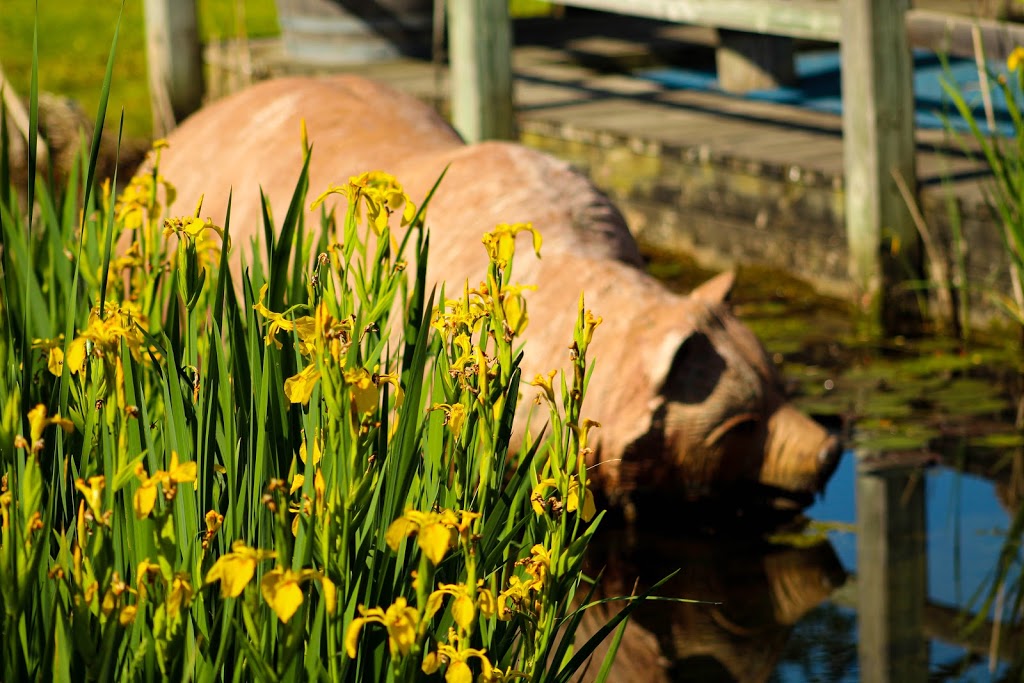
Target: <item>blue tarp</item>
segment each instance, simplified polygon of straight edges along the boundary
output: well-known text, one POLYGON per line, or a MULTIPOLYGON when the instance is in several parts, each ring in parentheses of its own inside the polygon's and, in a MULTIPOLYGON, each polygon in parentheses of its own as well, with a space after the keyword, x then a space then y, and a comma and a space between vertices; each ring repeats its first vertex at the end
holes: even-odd
MULTIPOLYGON (((979 123, 985 130, 985 118, 978 71, 973 60, 950 59, 947 68, 936 54, 916 49, 913 56, 914 72, 915 121, 918 128, 944 128, 946 121, 958 130, 967 131, 967 124, 958 114, 950 98, 943 89, 941 83, 943 79, 957 84, 979 123)), ((842 114, 840 54, 837 49, 799 53, 795 60, 798 82, 795 86, 750 92, 736 97, 789 104, 827 113, 842 114)), ((668 88, 720 92, 714 72, 673 67, 638 70, 635 75, 658 83, 668 88)), ((1001 90, 996 83, 991 83, 994 119, 1000 134, 1012 136, 1015 130, 1001 90)), ((991 67, 995 74, 1006 74, 1005 64, 991 67)), ((1018 92, 1016 99, 1018 105, 1023 101, 1018 92)))

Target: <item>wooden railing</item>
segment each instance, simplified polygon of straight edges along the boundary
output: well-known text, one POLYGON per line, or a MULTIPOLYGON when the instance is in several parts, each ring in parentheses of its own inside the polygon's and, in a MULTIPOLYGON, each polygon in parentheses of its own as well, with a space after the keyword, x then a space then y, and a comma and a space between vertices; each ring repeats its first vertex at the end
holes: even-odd
MULTIPOLYGON (((1003 60, 1016 45, 1024 44, 1024 29, 1015 25, 910 9, 909 0, 562 0, 562 4, 749 33, 839 42, 841 49, 846 227, 850 258, 850 273, 862 303, 889 332, 902 332, 920 316, 915 295, 907 288, 894 286, 920 270, 919 238, 894 178, 901 177, 912 194, 916 194, 912 47, 922 47, 950 54, 1003 60)), ((453 74, 464 74, 452 80, 452 115, 456 126, 469 139, 514 136, 510 124, 494 125, 508 119, 499 114, 511 107, 511 87, 496 90, 494 83, 511 83, 510 55, 495 53, 495 45, 510 44, 507 14, 490 12, 487 26, 474 23, 485 13, 484 7, 505 4, 487 0, 448 0, 450 15, 450 57, 453 74), (489 71, 478 67, 487 63, 489 71)))

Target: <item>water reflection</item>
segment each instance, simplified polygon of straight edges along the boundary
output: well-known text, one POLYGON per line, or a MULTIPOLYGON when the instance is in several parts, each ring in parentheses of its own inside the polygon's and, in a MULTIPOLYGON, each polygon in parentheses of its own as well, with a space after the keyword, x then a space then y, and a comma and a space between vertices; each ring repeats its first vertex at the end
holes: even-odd
POLYGON ((911 683, 928 680, 928 651, 923 622, 927 593, 926 518, 925 478, 922 463, 898 461, 894 463, 885 457, 861 453, 857 463, 856 497, 857 513, 857 579, 856 602, 860 628, 858 650, 860 670, 863 679, 885 683, 896 681, 911 683))
MULTIPOLYGON (((609 530, 590 560, 592 571, 605 567, 602 595, 629 595, 638 577, 638 591, 678 568, 680 572, 658 592, 662 595, 711 601, 717 604, 650 603, 637 611, 629 623, 611 681, 667 681, 897 681, 1024 680, 1024 628, 1020 626, 1023 516, 1020 506, 1020 469, 1010 466, 1016 455, 990 456, 989 462, 1003 467, 983 468, 983 456, 974 450, 959 462, 971 462, 972 475, 913 456, 857 457, 848 453, 823 500, 807 511, 815 519, 857 523, 858 533, 835 533, 824 543, 810 547, 779 546, 733 533, 693 538, 674 530, 609 530), (1007 568, 1001 575, 995 571, 1001 561, 1007 568), (973 615, 978 615, 974 629, 967 628, 973 615)), ((593 630, 616 608, 613 604, 587 617, 583 628, 593 630)), ((593 681, 604 650, 600 650, 587 679, 593 681)), ((959 461, 952 450, 942 460, 949 466, 959 461)))
MULTIPOLYGON (((628 625, 613 672, 612 681, 665 681, 712 680, 767 681, 782 655, 793 626, 844 582, 846 574, 828 541, 806 548, 774 546, 755 539, 731 540, 700 538, 668 538, 663 534, 617 530, 606 534, 590 558, 591 567, 604 569, 601 596, 629 594, 636 580, 639 591, 678 568, 680 572, 659 590, 660 595, 701 600, 716 604, 654 602, 637 610, 628 625)), ((614 603, 591 613, 585 620, 584 630, 591 631, 619 607, 614 603)))

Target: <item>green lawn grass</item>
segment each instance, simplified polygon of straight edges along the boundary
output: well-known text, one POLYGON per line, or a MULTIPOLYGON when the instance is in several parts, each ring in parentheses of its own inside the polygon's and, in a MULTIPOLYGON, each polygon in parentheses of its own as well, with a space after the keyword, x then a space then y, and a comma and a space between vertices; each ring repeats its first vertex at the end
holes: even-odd
MULTIPOLYGON (((108 54, 121 3, 114 0, 44 0, 39 3, 39 80, 41 89, 68 96, 78 101, 92 117, 96 110, 108 54)), ((109 109, 108 125, 115 125, 122 106, 125 111, 125 134, 129 137, 148 137, 152 131, 148 97, 142 0, 126 0, 124 8, 109 109)), ((35 4, 26 0, 0 0, 0 63, 13 86, 24 98, 28 95, 32 54, 32 41, 35 4)), ((235 34, 235 0, 200 0, 201 29, 205 37, 235 34)), ((278 31, 274 0, 245 0, 246 29, 250 36, 272 35, 278 31)))

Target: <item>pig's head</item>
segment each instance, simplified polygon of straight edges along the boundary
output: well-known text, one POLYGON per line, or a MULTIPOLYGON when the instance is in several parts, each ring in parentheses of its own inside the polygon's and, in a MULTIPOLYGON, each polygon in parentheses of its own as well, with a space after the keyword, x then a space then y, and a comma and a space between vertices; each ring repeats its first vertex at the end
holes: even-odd
POLYGON ((662 379, 650 430, 623 453, 620 478, 633 479, 638 493, 647 488, 682 493, 691 501, 741 499, 748 504, 767 502, 782 508, 803 508, 821 491, 836 467, 841 454, 840 442, 820 425, 787 402, 773 364, 754 333, 734 316, 726 300, 734 280, 733 273, 725 273, 701 285, 682 303, 687 323, 682 341, 655 371, 662 379), (657 451, 663 460, 655 471, 644 472, 657 451))

